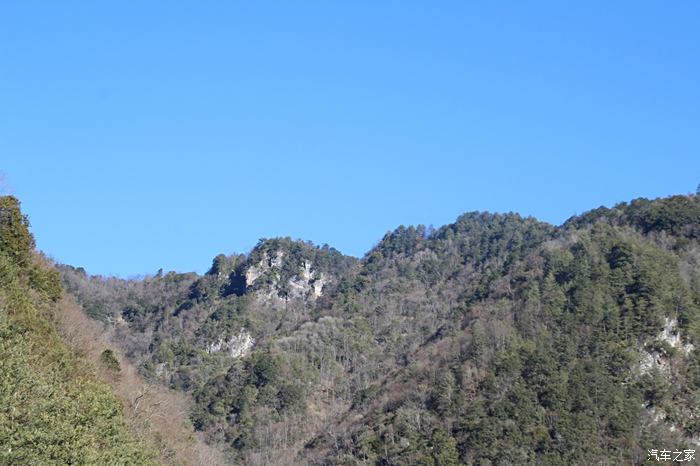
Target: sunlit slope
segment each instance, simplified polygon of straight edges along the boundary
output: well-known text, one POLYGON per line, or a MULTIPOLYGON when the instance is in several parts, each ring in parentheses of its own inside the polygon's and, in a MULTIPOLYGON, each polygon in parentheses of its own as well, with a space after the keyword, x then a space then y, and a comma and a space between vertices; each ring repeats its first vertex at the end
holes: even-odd
POLYGON ((0 197, 0 464, 72 464, 101 465, 154 464, 153 455, 133 437, 124 422, 121 403, 116 399, 109 386, 97 380, 93 371, 59 339, 52 322, 53 306, 62 293, 57 273, 43 266, 33 250, 33 241, 26 218, 21 214, 18 201, 13 196, 0 197))

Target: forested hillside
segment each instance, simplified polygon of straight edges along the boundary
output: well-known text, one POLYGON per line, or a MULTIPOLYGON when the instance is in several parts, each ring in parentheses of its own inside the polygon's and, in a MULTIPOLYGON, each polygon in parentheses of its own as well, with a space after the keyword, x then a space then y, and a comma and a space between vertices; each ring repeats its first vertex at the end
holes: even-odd
POLYGON ((21 213, 17 199, 6 195, 0 198, 0 464, 16 465, 43 464, 125 465, 130 464, 155 464, 156 452, 148 445, 136 439, 124 422, 122 406, 106 384, 98 380, 93 367, 73 352, 59 337, 54 324, 54 315, 62 293, 59 274, 47 265, 34 252, 34 240, 28 229, 28 221, 21 213))
POLYGON ((191 421, 234 464, 395 464, 418 465, 492 464, 642 464, 651 448, 692 449, 700 445, 700 216, 698 196, 675 196, 656 200, 641 199, 577 216, 558 227, 514 214, 468 213, 442 228, 401 227, 389 233, 359 261, 330 248, 288 239, 263 240, 248 254, 215 257, 207 275, 162 273, 134 281, 91 276, 80 268, 59 266, 64 286, 94 319, 101 321, 145 378, 192 395, 191 421))

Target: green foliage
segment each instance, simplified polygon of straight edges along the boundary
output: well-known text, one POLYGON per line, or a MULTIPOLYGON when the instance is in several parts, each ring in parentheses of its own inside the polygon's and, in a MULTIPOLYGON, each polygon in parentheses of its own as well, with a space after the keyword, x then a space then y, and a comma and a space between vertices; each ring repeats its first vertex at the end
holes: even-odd
POLYGON ((699 205, 697 196, 677 196, 596 209, 556 227, 514 214, 468 213, 436 231, 409 226, 390 231, 359 263, 333 250, 283 238, 262 241, 246 256, 217 256, 206 276, 157 275, 137 282, 88 277, 76 269, 62 269, 64 281, 96 315, 125 319, 126 351, 152 377, 194 395, 193 422, 214 443, 225 445, 240 464, 297 462, 301 464, 548 464, 637 464, 651 444, 680 446, 700 430, 700 355, 700 338, 699 205), (229 358, 222 345, 244 331, 255 337, 251 353, 229 358), (327 279, 319 299, 294 292, 310 277, 309 263, 327 279))
POLYGON ((121 371, 121 367, 119 362, 114 353, 111 349, 106 349, 101 353, 100 358, 104 365, 111 371, 117 375, 121 371))
POLYGON ((83 464, 88 465, 153 464, 153 455, 135 440, 124 423, 121 406, 107 386, 98 382, 87 366, 68 350, 58 338, 47 317, 41 313, 18 279, 20 272, 4 255, 0 253, 0 268, 4 272, 0 287, 0 378, 0 453, 0 464, 83 464))
POLYGON ((624 203, 618 205, 611 209, 602 207, 591 211, 578 217, 574 217, 568 221, 566 225, 580 227, 597 222, 603 221, 617 225, 631 225, 645 233, 656 232, 664 232, 678 237, 696 239, 700 238, 700 196, 684 196, 678 195, 666 198, 651 200, 643 198, 636 199, 628 204, 624 203))
POLYGON ((20 202, 14 196, 0 196, 0 251, 6 254, 9 260, 21 267, 27 266, 31 260, 31 256, 34 246, 34 239, 29 230, 29 219, 20 211, 20 202))
POLYGON ((154 464, 154 454, 134 438, 124 422, 121 405, 107 385, 97 381, 94 371, 61 341, 52 323, 53 302, 60 298, 62 291, 57 272, 33 261, 33 239, 28 229, 28 220, 20 213, 18 200, 11 197, 0 197, 0 446, 0 464, 52 464, 107 465, 154 464))
POLYGON ((29 282, 31 287, 43 294, 48 299, 55 302, 61 298, 63 290, 61 286, 61 281, 59 272, 54 269, 50 269, 35 265, 29 269, 29 282))
POLYGON ((433 433, 431 440, 432 453, 435 461, 435 466, 457 466, 460 462, 455 439, 447 434, 443 429, 436 429, 433 433))

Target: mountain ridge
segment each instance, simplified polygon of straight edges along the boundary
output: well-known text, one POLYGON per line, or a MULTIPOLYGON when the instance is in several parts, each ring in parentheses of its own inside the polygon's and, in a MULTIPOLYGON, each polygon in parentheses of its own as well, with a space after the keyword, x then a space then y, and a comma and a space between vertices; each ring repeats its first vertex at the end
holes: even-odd
POLYGON ((641 199, 588 211, 557 226, 512 213, 468 212, 443 227, 401 226, 389 232, 361 259, 345 256, 332 248, 284 238, 262 240, 248 254, 218 255, 205 275, 161 273, 138 280, 93 277, 74 267, 58 265, 64 286, 92 317, 102 320, 129 359, 146 378, 192 396, 191 419, 196 429, 235 463, 262 464, 574 464, 614 461, 640 465, 653 445, 689 448, 700 443, 700 249, 700 202, 695 195, 679 195, 653 200, 641 199))

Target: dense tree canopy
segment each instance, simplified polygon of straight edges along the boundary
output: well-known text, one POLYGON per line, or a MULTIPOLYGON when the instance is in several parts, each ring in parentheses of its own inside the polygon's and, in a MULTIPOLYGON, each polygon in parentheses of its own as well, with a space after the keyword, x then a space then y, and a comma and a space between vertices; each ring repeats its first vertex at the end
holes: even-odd
POLYGON ((128 281, 89 276, 79 269, 61 267, 63 282, 92 315, 112 325, 126 351, 147 377, 193 394, 192 422, 212 443, 226 450, 232 461, 248 464, 546 464, 644 463, 648 447, 692 448, 700 437, 700 201, 697 196, 677 196, 654 200, 643 199, 588 212, 557 227, 515 214, 467 213, 443 228, 401 227, 387 234, 360 262, 331 249, 285 238, 261 241, 248 255, 217 256, 206 276, 169 273, 128 281))
POLYGON ((28 229, 28 222, 19 209, 19 202, 13 197, 0 197, 0 464, 61 464, 106 465, 153 464, 154 453, 136 440, 125 424, 122 414, 122 406, 106 384, 99 382, 92 368, 68 348, 58 335, 53 323, 54 302, 61 296, 60 276, 33 254, 34 239, 28 229))

